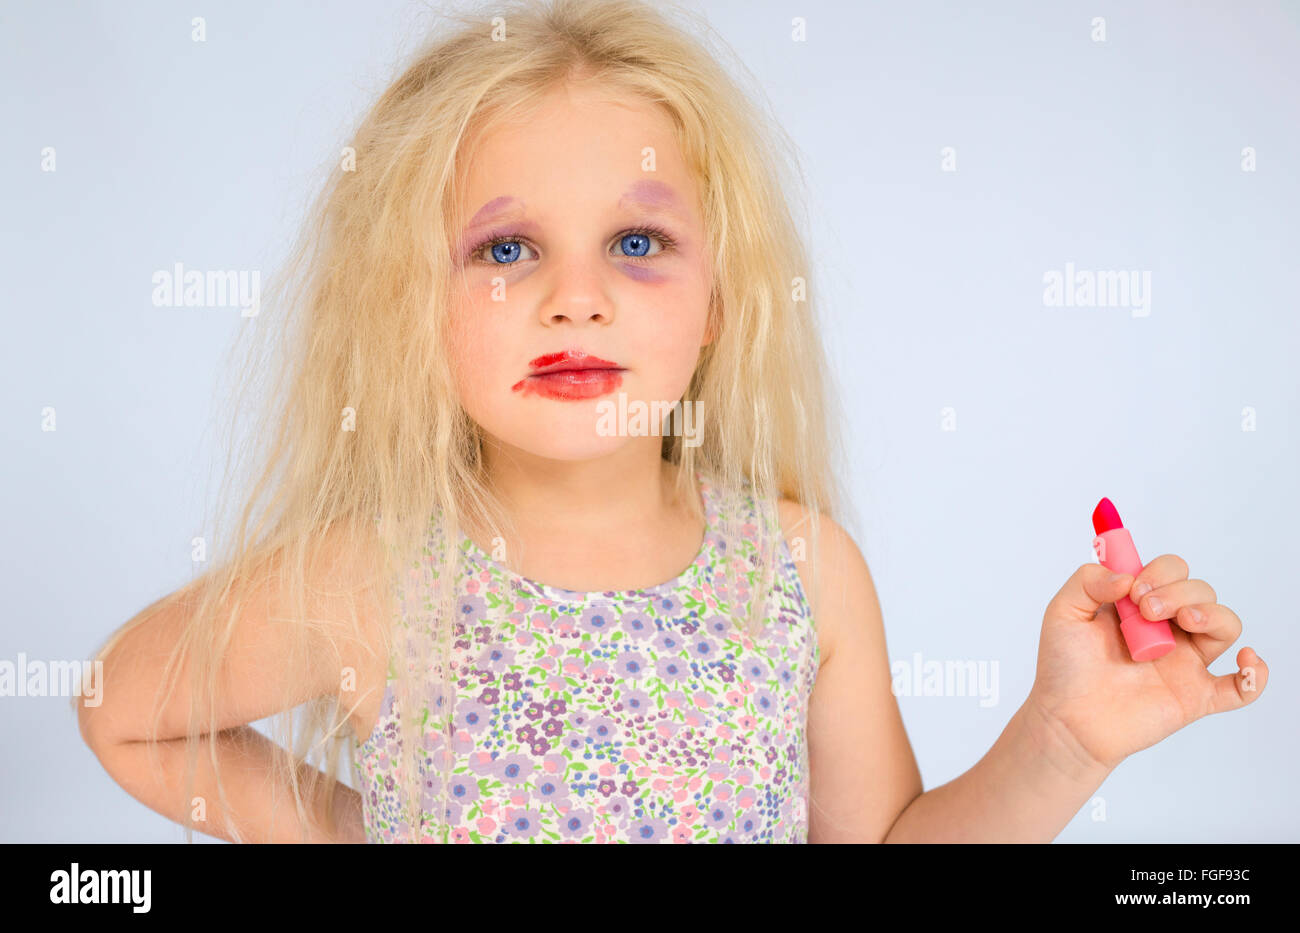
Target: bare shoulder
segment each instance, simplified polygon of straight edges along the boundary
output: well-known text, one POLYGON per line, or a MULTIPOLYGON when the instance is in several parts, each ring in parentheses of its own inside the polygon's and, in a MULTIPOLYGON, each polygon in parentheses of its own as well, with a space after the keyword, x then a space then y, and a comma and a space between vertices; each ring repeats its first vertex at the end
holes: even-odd
POLYGON ((98 654, 106 681, 103 700, 96 709, 83 705, 78 715, 83 737, 92 747, 107 748, 121 743, 184 737, 189 729, 191 653, 180 652, 204 597, 214 597, 212 625, 224 638, 221 679, 210 728, 219 731, 254 722, 321 697, 340 696, 355 724, 356 707, 373 692, 376 668, 384 653, 375 651, 383 636, 375 576, 371 569, 373 539, 361 528, 337 524, 313 537, 306 546, 303 593, 292 592, 286 570, 297 555, 285 546, 263 545, 250 554, 239 576, 231 582, 210 572, 145 608, 120 627, 98 654), (155 709, 156 689, 169 675, 178 677, 163 709, 155 709), (292 619, 311 619, 311 627, 281 624, 292 619), (219 595, 213 588, 225 580, 225 589, 219 595))
POLYGON ((818 637, 822 665, 829 661, 839 641, 847 619, 867 619, 868 624, 883 626, 873 579, 859 548, 850 535, 836 522, 824 513, 818 515, 818 526, 814 550, 812 512, 802 504, 789 499, 780 499, 776 505, 783 534, 793 553, 797 555, 795 563, 813 611, 818 637), (811 564, 814 553, 819 561, 816 587, 811 564))

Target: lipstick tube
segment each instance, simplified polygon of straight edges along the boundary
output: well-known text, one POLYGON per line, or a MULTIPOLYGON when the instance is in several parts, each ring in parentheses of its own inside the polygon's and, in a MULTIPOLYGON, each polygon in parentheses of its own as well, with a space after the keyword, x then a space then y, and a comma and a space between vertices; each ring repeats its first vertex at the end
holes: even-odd
MULTIPOLYGON (((1143 617, 1138 606, 1126 595, 1114 603, 1120 622, 1120 629, 1133 660, 1138 661, 1154 660, 1174 649, 1175 639, 1168 620, 1150 621, 1143 617)), ((1128 529, 1120 525, 1102 531, 1094 537, 1092 545, 1100 563, 1113 572, 1137 576, 1143 567, 1128 529)), ((1103 502, 1115 519, 1112 525, 1118 524, 1118 516, 1106 498, 1103 502)))

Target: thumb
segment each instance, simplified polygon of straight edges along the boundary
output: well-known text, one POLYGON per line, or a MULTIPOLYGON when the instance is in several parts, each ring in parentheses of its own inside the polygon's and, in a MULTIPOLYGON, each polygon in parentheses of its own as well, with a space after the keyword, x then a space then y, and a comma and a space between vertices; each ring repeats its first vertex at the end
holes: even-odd
POLYGON ((1126 574, 1117 575, 1100 564, 1088 563, 1080 566, 1052 599, 1047 610, 1049 616, 1066 618, 1084 622, 1092 621, 1103 604, 1114 601, 1126 595, 1134 582, 1133 576, 1126 574))

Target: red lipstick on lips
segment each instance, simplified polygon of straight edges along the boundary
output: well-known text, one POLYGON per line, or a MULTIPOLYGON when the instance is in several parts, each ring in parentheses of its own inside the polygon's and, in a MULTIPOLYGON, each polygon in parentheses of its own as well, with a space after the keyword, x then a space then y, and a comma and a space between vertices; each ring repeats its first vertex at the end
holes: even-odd
POLYGON ((608 394, 620 386, 625 369, 612 362, 588 354, 583 351, 571 349, 538 357, 529 363, 533 371, 529 376, 512 386, 512 390, 525 396, 536 395, 556 400, 584 400, 608 394))

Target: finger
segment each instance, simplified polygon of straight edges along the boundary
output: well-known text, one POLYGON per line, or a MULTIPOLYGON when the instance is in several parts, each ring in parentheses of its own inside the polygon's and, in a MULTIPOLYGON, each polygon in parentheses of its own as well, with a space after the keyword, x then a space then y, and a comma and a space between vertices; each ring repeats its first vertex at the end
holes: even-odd
POLYGON ((1203 580, 1186 580, 1163 585, 1150 591, 1136 602, 1144 617, 1154 622, 1171 618, 1184 606, 1200 604, 1213 604, 1217 602, 1217 595, 1211 586, 1203 580))
POLYGON ((1225 712, 1241 708, 1257 699, 1267 683, 1269 666, 1249 647, 1243 647, 1236 655, 1239 672, 1214 677, 1211 686, 1210 713, 1225 712))
POLYGON ((1191 636, 1190 641, 1207 665, 1216 659, 1240 637, 1243 627, 1241 620, 1233 610, 1218 603, 1183 606, 1175 618, 1176 624, 1191 636))
POLYGON ((1156 558, 1144 566, 1135 579, 1129 596, 1135 602, 1152 589, 1188 578, 1188 566, 1182 558, 1173 554, 1166 554, 1156 558))
POLYGON ((1124 574, 1115 578, 1112 572, 1099 563, 1088 563, 1080 566, 1052 599, 1048 607, 1048 616, 1064 617, 1083 622, 1092 622, 1102 604, 1113 602, 1128 593, 1133 579, 1130 575, 1124 574))

